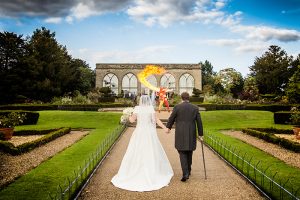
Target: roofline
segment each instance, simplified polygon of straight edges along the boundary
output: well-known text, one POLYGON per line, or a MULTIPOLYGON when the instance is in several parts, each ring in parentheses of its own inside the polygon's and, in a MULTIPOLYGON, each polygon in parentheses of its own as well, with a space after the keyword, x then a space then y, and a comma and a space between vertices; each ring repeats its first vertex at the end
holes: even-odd
POLYGON ((147 65, 156 65, 167 68, 179 69, 182 68, 201 69, 201 64, 197 63, 96 63, 96 69, 122 69, 127 68, 134 69, 132 68, 140 69, 144 68, 147 65))

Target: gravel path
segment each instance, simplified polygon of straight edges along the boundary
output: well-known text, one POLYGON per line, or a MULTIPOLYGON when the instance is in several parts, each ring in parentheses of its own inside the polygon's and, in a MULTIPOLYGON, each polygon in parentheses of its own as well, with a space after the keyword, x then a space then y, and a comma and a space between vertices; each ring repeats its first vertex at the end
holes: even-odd
POLYGON ((279 146, 265 141, 256 137, 251 136, 244 133, 240 131, 222 131, 222 133, 239 139, 245 142, 262 150, 268 153, 281 160, 290 165, 300 168, 300 153, 297 153, 286 149, 279 146))
POLYGON ((169 186, 156 191, 146 192, 132 192, 120 189, 113 186, 110 181, 111 179, 117 172, 127 147, 130 138, 134 128, 128 128, 93 177, 90 183, 81 195, 80 199, 90 200, 92 199, 103 200, 115 200, 120 199, 124 200, 163 199, 176 199, 180 200, 189 199, 242 199, 244 200, 263 199, 256 190, 230 168, 212 152, 208 148, 204 148, 206 159, 207 174, 208 178, 206 181, 204 178, 203 166, 202 161, 200 144, 198 142, 198 147, 194 154, 193 159, 192 174, 190 178, 187 182, 183 183, 180 181, 181 177, 181 168, 178 154, 174 147, 174 130, 168 135, 164 133, 162 129, 158 129, 158 134, 161 142, 166 152, 174 171, 174 176, 171 181, 169 186))
POLYGON ((70 133, 60 137, 50 142, 27 153, 17 156, 13 156, 0 152, 0 187, 7 184, 11 182, 18 177, 24 174, 32 169, 36 167, 42 162, 48 159, 56 154, 61 151, 70 146, 74 143, 79 140, 83 137, 88 134, 88 131, 71 131, 70 133))

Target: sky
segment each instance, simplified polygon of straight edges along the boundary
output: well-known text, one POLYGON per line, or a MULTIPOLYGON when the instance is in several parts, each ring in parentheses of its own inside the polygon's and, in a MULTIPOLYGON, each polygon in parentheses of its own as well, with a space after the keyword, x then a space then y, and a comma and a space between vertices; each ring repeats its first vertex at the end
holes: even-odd
POLYGON ((290 55, 296 57, 300 52, 300 0, 43 0, 0 0, 0 31, 6 31, 21 34, 25 37, 31 35, 35 29, 45 27, 55 33, 57 41, 66 47, 70 55, 74 58, 79 58, 86 61, 93 70, 97 63, 198 63, 207 60, 212 63, 215 72, 230 67, 234 68, 245 76, 249 73, 249 66, 253 65, 255 58, 263 55, 270 45, 278 45, 290 55))

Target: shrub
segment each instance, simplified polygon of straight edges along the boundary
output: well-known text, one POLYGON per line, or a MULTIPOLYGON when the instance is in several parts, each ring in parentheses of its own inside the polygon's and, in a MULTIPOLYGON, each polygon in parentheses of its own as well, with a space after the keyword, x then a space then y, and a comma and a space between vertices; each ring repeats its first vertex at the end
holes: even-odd
POLYGON ((91 103, 90 99, 85 96, 81 95, 80 92, 77 92, 74 97, 69 96, 59 97, 54 97, 51 102, 53 104, 67 105, 76 104, 89 104, 91 103))
POLYGON ((193 88, 193 92, 191 93, 193 93, 192 97, 199 97, 202 93, 203 92, 199 89, 195 88, 193 88))
POLYGON ((293 107, 291 110, 292 113, 291 114, 290 119, 292 124, 295 125, 300 125, 300 111, 296 108, 298 107, 293 107))
POLYGON ((10 113, 15 112, 19 113, 23 115, 24 113, 26 116, 26 118, 22 120, 24 121, 18 125, 32 125, 37 124, 37 122, 39 118, 39 113, 37 112, 26 111, 20 110, 14 110, 16 111, 10 110, 1 110, 0 113, 0 117, 2 114, 2 116, 4 115, 5 116, 9 114, 10 113))
POLYGON ((100 94, 101 92, 101 97, 111 97, 112 95, 112 91, 110 87, 103 87, 99 89, 100 94))
POLYGON ((115 102, 115 97, 107 97, 103 96, 105 97, 99 97, 98 101, 104 103, 104 102, 108 102, 112 103, 115 102))
POLYGON ((12 112, 10 112, 10 113, 2 115, 0 115, 0 127, 7 128, 12 128, 19 125, 23 124, 23 120, 24 121, 26 117, 26 113, 12 112))
POLYGON ((291 112, 283 111, 279 112, 275 112, 274 115, 274 123, 277 124, 290 124, 291 122, 290 117, 291 119, 291 114, 292 114, 291 112))
POLYGON ((190 97, 190 102, 196 102, 203 103, 204 99, 204 97, 192 97, 194 96, 190 97))

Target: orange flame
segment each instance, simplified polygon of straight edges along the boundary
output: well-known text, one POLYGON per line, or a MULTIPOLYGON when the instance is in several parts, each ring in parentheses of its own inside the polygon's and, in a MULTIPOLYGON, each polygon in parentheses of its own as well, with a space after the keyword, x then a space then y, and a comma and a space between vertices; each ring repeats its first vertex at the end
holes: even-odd
POLYGON ((160 89, 152 85, 148 82, 146 78, 151 75, 156 74, 162 74, 166 72, 164 68, 158 66, 152 65, 147 65, 144 70, 137 75, 139 80, 144 86, 149 88, 150 89, 158 92, 159 90, 160 89))

